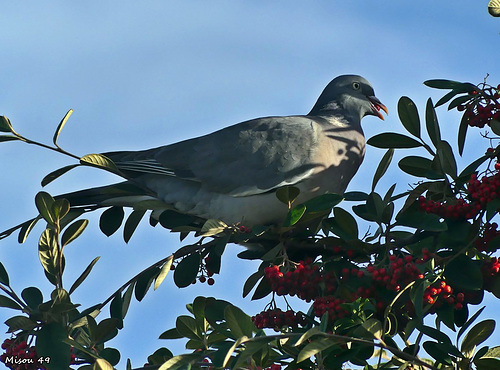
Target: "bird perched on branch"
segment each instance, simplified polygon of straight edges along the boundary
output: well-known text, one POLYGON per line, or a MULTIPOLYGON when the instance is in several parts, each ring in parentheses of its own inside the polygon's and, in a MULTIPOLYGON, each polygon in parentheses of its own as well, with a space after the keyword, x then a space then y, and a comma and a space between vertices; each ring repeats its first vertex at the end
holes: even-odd
POLYGON ((140 151, 124 151, 103 153, 115 163, 119 174, 128 181, 122 183, 65 194, 61 196, 68 199, 73 207, 137 206, 139 202, 155 210, 172 209, 177 212, 196 216, 206 219, 218 219, 228 223, 240 223, 247 226, 281 223, 289 208, 275 197, 275 190, 288 184, 296 187, 301 191, 296 202, 302 202, 325 193, 343 193, 362 162, 365 151, 365 140, 361 126, 361 119, 369 114, 383 119, 381 109, 387 113, 387 109, 375 96, 374 90, 367 80, 358 75, 344 75, 336 78, 328 84, 309 113, 304 115, 264 117, 242 122, 203 136, 152 149, 140 151))

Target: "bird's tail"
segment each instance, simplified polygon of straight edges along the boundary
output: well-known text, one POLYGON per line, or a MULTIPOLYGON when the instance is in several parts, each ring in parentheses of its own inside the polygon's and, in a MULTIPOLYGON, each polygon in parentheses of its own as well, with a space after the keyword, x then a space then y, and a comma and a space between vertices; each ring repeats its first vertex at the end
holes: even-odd
MULTIPOLYGON (((71 212, 77 217, 82 214, 99 208, 112 206, 133 207, 137 207, 142 203, 144 208, 149 209, 162 208, 162 204, 145 190, 129 181, 111 185, 87 189, 59 195, 54 199, 66 199, 70 202, 71 208, 71 212)), ((37 217, 24 222, 0 233, 0 240, 7 237, 17 230, 21 230, 29 228, 41 217, 37 217)), ((23 242, 24 238, 20 232, 19 242, 23 242)), ((168 207, 164 203, 163 208, 168 207)))

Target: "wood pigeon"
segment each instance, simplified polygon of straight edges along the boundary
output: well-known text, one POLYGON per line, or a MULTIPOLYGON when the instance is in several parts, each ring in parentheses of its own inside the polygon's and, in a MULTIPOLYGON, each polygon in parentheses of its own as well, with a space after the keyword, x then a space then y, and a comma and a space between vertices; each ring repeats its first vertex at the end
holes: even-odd
POLYGON ((293 185, 301 190, 295 205, 327 192, 342 194, 362 163, 365 151, 365 140, 361 126, 361 119, 369 114, 383 119, 380 109, 387 113, 387 109, 375 96, 373 88, 365 78, 355 75, 344 75, 336 78, 328 84, 309 113, 305 115, 263 117, 235 124, 207 135, 152 149, 140 151, 125 151, 102 153, 115 163, 120 173, 128 181, 117 184, 74 192, 60 196, 68 199, 73 207, 137 206, 139 202, 156 211, 168 209, 206 219, 218 219, 230 224, 241 224, 247 226, 281 224, 289 208, 277 199, 275 191, 284 185, 293 185))

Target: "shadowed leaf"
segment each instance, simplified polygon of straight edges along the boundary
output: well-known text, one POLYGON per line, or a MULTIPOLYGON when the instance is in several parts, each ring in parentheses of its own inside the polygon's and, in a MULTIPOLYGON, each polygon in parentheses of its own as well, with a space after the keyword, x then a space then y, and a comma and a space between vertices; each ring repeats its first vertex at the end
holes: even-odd
POLYGON ((74 168, 79 166, 79 164, 72 164, 74 165, 69 165, 58 169, 50 173, 43 178, 41 182, 41 186, 43 187, 50 183, 67 172, 74 168))
POLYGON ((402 134, 396 133, 381 133, 370 138, 366 143, 375 147, 384 149, 397 148, 414 148, 422 146, 422 144, 416 140, 412 138, 402 134))
POLYGON ((374 191, 376 186, 378 182, 381 178, 386 172, 392 160, 394 152, 394 149, 389 149, 384 155, 379 164, 375 172, 374 177, 372 183, 372 191, 374 191))
POLYGON ((115 233, 118 230, 122 223, 124 218, 124 211, 122 207, 114 206, 103 212, 100 218, 99 223, 100 230, 108 237, 115 233))
POLYGON ((420 120, 417 109, 414 103, 410 98, 404 96, 399 99, 398 104, 398 113, 400 120, 407 131, 416 137, 420 138, 420 120))
POLYGON ((99 256, 95 258, 94 258, 84 271, 77 279, 70 288, 69 293, 70 294, 75 291, 75 290, 86 278, 90 273, 93 267, 97 262, 100 258, 99 256))

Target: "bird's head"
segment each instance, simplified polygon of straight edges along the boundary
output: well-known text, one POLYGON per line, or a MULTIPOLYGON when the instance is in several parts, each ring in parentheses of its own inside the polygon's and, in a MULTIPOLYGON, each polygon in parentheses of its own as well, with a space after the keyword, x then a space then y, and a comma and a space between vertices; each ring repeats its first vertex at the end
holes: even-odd
POLYGON ((336 115, 360 121, 364 116, 369 115, 376 116, 383 120, 384 119, 380 111, 382 110, 387 114, 388 110, 375 95, 374 90, 370 83, 363 77, 356 75, 342 75, 331 81, 326 87, 321 94, 309 115, 336 115))

